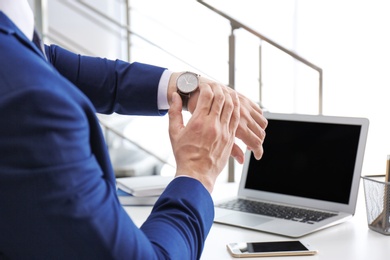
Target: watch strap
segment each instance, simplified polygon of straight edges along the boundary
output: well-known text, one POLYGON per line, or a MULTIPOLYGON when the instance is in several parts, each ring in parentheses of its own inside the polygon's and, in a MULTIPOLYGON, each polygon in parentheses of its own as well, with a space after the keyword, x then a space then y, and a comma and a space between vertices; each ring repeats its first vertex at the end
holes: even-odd
POLYGON ((178 90, 179 91, 177 91, 180 96, 181 96, 182 102, 182 110, 187 111, 188 111, 188 104, 190 96, 190 93, 184 93, 178 90))

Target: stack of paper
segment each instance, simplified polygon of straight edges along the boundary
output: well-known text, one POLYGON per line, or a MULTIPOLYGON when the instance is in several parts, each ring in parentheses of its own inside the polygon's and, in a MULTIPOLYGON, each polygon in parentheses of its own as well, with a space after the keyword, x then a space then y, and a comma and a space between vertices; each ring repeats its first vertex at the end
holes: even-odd
POLYGON ((122 205, 130 206, 131 205, 153 205, 169 183, 172 181, 173 177, 169 176, 153 175, 151 176, 125 177, 116 179, 117 185, 118 190, 117 191, 118 198, 122 205))

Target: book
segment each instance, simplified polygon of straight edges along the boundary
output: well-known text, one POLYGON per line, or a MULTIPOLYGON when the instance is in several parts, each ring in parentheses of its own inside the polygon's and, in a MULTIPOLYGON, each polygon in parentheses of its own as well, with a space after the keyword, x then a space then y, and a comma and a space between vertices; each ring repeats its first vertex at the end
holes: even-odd
POLYGON ((150 175, 152 176, 145 176, 129 177, 117 178, 116 180, 118 188, 127 193, 137 197, 152 196, 159 196, 164 190, 168 184, 172 181, 174 177, 172 176, 150 175))
POLYGON ((151 196, 137 197, 125 192, 120 189, 117 189, 117 195, 121 205, 126 206, 153 206, 159 197, 160 196, 151 196))

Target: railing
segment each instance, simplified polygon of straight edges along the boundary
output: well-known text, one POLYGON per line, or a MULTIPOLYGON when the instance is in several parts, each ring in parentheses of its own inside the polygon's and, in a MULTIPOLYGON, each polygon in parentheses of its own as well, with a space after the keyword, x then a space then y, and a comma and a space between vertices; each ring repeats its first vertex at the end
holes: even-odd
MULTIPOLYGON (((323 100, 323 73, 322 69, 314 64, 270 39, 238 21, 230 16, 201 0, 196 0, 198 2, 229 21, 231 26, 231 33, 229 37, 229 79, 228 86, 235 89, 235 38, 234 31, 237 29, 243 29, 263 41, 264 41, 312 69, 318 72, 319 76, 319 97, 318 106, 319 114, 322 114, 323 100)), ((127 45, 129 49, 128 54, 128 59, 130 62, 130 36, 135 35, 146 42, 186 64, 191 65, 187 62, 182 60, 174 54, 168 52, 153 42, 130 30, 129 4, 130 0, 124 0, 126 3, 127 12, 126 25, 121 24, 95 8, 81 0, 76 0, 74 1, 90 10, 98 17, 116 26, 121 29, 126 30, 127 36, 127 45)), ((46 12, 47 0, 36 0, 34 4, 36 18, 37 16, 37 27, 44 37, 50 37, 46 34, 47 30, 47 23, 45 13, 46 12)), ((259 47, 260 52, 259 59, 259 100, 261 105, 262 99, 262 78, 261 63, 262 65, 261 56, 261 43, 259 47)), ((229 162, 228 175, 228 182, 234 182, 234 161, 232 158, 229 162)), ((107 125, 104 125, 105 129, 114 132, 116 131, 107 125)), ((161 157, 156 159, 161 160, 161 157)))
MULTIPOLYGON (((235 39, 234 30, 241 28, 260 39, 268 43, 283 52, 306 65, 319 73, 319 105, 318 109, 320 114, 322 114, 323 100, 323 72, 321 68, 312 63, 300 56, 268 38, 249 27, 241 23, 228 15, 205 2, 201 0, 196 1, 205 6, 214 12, 228 20, 229 20, 231 27, 231 33, 229 37, 229 87, 235 89, 235 39)), ((262 102, 262 78, 261 63, 262 65, 261 56, 261 43, 259 49, 260 53, 259 58, 259 99, 260 105, 262 102)), ((229 161, 228 176, 228 182, 234 182, 235 177, 234 174, 234 160, 232 157, 229 161)))
MULTIPOLYGON (((201 4, 228 20, 229 20, 231 27, 231 34, 229 37, 229 86, 233 88, 235 87, 235 39, 234 30, 241 28, 258 38, 268 43, 283 52, 306 65, 312 69, 318 72, 319 76, 319 107, 318 105, 319 114, 322 114, 323 106, 323 72, 321 68, 310 62, 304 58, 289 50, 274 41, 259 33, 253 29, 241 23, 235 19, 205 2, 201 0, 196 0, 201 4)), ((261 57, 261 53, 259 56, 259 86, 260 94, 259 101, 262 101, 261 93, 262 88, 261 57)), ((261 44, 259 47, 261 52, 261 44)))
MULTIPOLYGON (((130 0, 122 0, 125 4, 127 12, 126 13, 126 24, 122 24, 116 20, 102 12, 95 7, 82 0, 72 0, 77 4, 84 7, 96 16, 95 17, 81 10, 73 8, 75 12, 82 12, 82 15, 88 19, 93 20, 102 20, 117 27, 118 28, 126 32, 126 43, 128 50, 127 61, 131 61, 130 53, 131 43, 131 36, 135 36, 151 46, 168 55, 174 58, 189 67, 192 67, 198 71, 202 72, 202 75, 207 75, 207 73, 198 68, 196 68, 189 63, 173 53, 172 53, 161 47, 157 44, 144 37, 136 32, 132 31, 130 27, 130 17, 129 13, 130 7, 130 0), (98 17, 99 19, 95 18, 98 17)), ((43 39, 52 37, 47 33, 48 29, 47 18, 45 14, 47 9, 47 0, 35 0, 34 7, 36 13, 37 21, 36 27, 41 34, 43 39)), ((66 39, 67 43, 73 47, 75 47, 78 49, 82 49, 84 53, 88 53, 88 50, 84 50, 82 46, 79 46, 76 42, 71 39, 66 39)), ((72 8, 68 1, 64 0, 58 0, 65 4, 70 8, 72 8)), ((66 36, 61 35, 62 37, 66 36)))

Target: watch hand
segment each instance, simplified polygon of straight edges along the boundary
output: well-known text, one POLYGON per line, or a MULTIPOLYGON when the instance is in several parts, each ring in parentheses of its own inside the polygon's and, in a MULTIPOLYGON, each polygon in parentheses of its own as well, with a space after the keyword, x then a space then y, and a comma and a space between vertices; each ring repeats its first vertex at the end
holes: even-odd
POLYGON ((184 76, 184 80, 186 81, 186 84, 188 84, 188 81, 186 76, 184 76))

